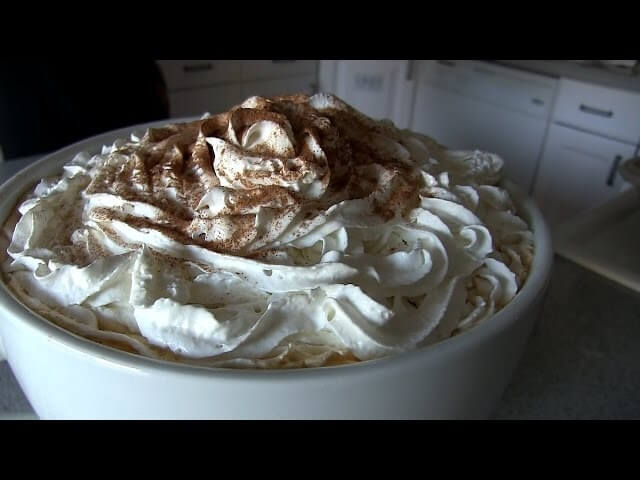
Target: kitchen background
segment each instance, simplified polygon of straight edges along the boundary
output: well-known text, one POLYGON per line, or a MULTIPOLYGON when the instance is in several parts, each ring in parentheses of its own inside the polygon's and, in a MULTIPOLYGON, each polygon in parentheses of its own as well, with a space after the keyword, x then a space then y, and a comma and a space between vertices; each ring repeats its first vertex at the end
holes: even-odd
POLYGON ((535 198, 551 228, 556 252, 640 292, 640 255, 636 255, 635 240, 640 238, 640 208, 633 182, 640 183, 640 164, 627 161, 637 156, 640 144, 640 62, 635 60, 491 60, 481 61, 427 60, 135 60, 116 70, 83 59, 84 71, 100 71, 100 75, 78 76, 75 59, 0 62, 0 162, 4 148, 6 164, 17 158, 35 158, 79 140, 120 127, 165 118, 191 117, 225 110, 252 95, 271 96, 285 93, 322 91, 334 93, 371 117, 391 119, 399 128, 407 128, 429 135, 450 148, 487 150, 504 158, 506 176, 535 198))
MULTIPOLYGON (((166 107, 154 116, 189 117, 225 110, 252 95, 268 96, 286 93, 323 91, 333 93, 374 118, 389 118, 398 126, 427 134, 450 148, 488 150, 504 157, 506 175, 535 198, 550 226, 557 255, 555 269, 542 318, 520 368, 497 411, 496 418, 640 418, 640 359, 636 343, 640 337, 640 253, 640 165, 632 161, 640 149, 640 61, 558 60, 497 60, 475 61, 443 60, 240 60, 157 60, 155 64, 165 87, 157 99, 166 107)), ((0 383, 13 386, 0 392, 0 411, 21 411, 29 408, 7 369, 0 371, 0 383)), ((4 177, 47 152, 34 151, 21 155, 5 155, 0 166, 4 177)), ((116 117, 110 129, 157 118, 116 117)), ((5 138, 0 135, 0 163, 5 138)))
POLYGON ((334 93, 371 117, 391 119, 399 128, 407 128, 429 135, 450 148, 488 150, 504 157, 506 175, 535 198, 553 230, 556 251, 630 287, 640 289, 640 261, 628 258, 629 248, 635 253, 634 238, 640 238, 640 214, 631 184, 620 174, 623 162, 637 156, 640 143, 640 80, 638 61, 558 60, 539 61, 375 60, 252 60, 248 61, 216 60, 159 60, 158 64, 166 81, 171 117, 186 117, 224 110, 252 95, 270 96, 284 93, 321 91, 334 93), (593 209, 620 198, 617 206, 593 213, 593 209), (597 236, 585 244, 584 235, 590 233, 597 236))
POLYGON ((250 61, 170 61, 158 61, 166 79, 172 117, 183 117, 224 110, 253 94, 269 96, 286 92, 332 92, 373 118, 390 118, 398 127, 411 129, 431 136, 447 146, 463 149, 477 148, 497 153, 506 160, 506 175, 536 197, 550 223, 555 225, 613 197, 629 186, 617 172, 621 161, 632 157, 640 145, 640 78, 633 68, 635 60, 610 63, 581 61, 462 61, 440 60, 346 61, 272 60, 250 61))
MULTIPOLYGON (((100 98, 103 111, 90 117, 89 112, 81 111, 80 95, 61 86, 42 94, 41 103, 57 96, 63 99, 48 110, 66 110, 66 123, 82 117, 73 127, 80 137, 135 123, 164 117, 200 116, 205 110, 213 113, 224 110, 252 95, 267 96, 291 92, 332 92, 373 118, 390 118, 399 128, 408 128, 428 135, 450 147, 460 149, 480 149, 497 153, 506 160, 506 175, 535 197, 552 228, 616 196, 630 186, 619 173, 621 163, 637 154, 640 143, 640 78, 637 61, 510 61, 396 60, 386 61, 320 60, 157 60, 157 73, 139 65, 128 75, 114 75, 100 85, 96 78, 64 77, 61 68, 48 76, 50 83, 69 84, 76 78, 77 84, 92 86, 81 98, 100 98), (161 75, 165 85, 165 98, 149 96, 146 91, 156 89, 158 82, 152 75, 161 75), (147 109, 148 119, 129 105, 138 103, 138 110, 147 109), (106 113, 107 107, 117 103, 117 110, 106 113), (155 107, 159 103, 166 103, 169 110, 155 107), (109 124, 104 118, 115 117, 109 124)), ((47 143, 42 139, 42 152, 6 148, 8 160, 22 152, 29 154, 46 153, 47 143)), ((34 101, 33 89, 20 98, 19 110, 25 111, 25 100, 34 101)), ((54 130, 53 121, 32 130, 54 130)), ((32 110, 44 118, 45 114, 41 105, 33 105, 32 110)), ((20 123, 14 114, 3 130, 20 123)), ((34 148, 39 133, 23 142, 34 148)), ((11 140, 0 136, 0 147, 11 140)), ((70 143, 81 138, 64 138, 70 143)), ((59 62, 44 68, 58 68, 59 62)))

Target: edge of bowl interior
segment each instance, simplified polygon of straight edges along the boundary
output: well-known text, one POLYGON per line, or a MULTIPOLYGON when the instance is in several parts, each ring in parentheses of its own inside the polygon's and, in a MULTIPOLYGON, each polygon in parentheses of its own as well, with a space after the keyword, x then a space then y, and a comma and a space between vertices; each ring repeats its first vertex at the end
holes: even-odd
MULTIPOLYGON (((141 356, 99 344, 64 329, 33 312, 16 299, 4 283, 0 280, 0 309, 17 319, 36 332, 49 337, 68 348, 77 349, 89 355, 98 356, 107 361, 138 369, 169 371, 186 375, 207 376, 257 380, 278 377, 282 380, 314 376, 339 376, 363 373, 363 369, 377 369, 394 368, 426 356, 444 355, 452 350, 461 349, 474 342, 482 341, 504 329, 514 322, 544 295, 549 280, 553 255, 549 230, 540 211, 532 198, 528 196, 516 185, 506 179, 502 185, 509 190, 521 216, 528 222, 534 233, 534 257, 529 275, 524 285, 511 302, 487 321, 459 335, 425 347, 384 358, 346 365, 308 368, 256 370, 198 366, 183 364, 141 356)), ((198 118, 180 118, 142 124, 115 130, 80 141, 46 156, 21 170, 0 186, 0 223, 4 221, 19 197, 31 183, 56 172, 76 154, 82 151, 95 151, 119 138, 127 137, 132 133, 142 134, 146 128, 193 120, 198 118)))

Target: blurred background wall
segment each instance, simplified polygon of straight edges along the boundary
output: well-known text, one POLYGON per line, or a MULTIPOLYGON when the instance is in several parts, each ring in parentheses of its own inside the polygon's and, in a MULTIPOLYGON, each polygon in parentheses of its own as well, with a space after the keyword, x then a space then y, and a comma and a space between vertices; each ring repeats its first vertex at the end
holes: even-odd
POLYGON ((637 61, 574 61, 334 60, 137 60, 113 65, 84 59, 16 60, 0 62, 0 145, 5 161, 32 155, 44 154, 91 135, 129 125, 171 117, 182 118, 223 111, 253 95, 269 96, 287 93, 333 92, 371 117, 391 119, 399 128, 408 128, 430 136, 450 148, 487 150, 503 157, 507 176, 536 198, 549 222, 554 226, 612 198, 630 187, 617 172, 622 161, 636 154, 640 141, 640 79, 637 61))

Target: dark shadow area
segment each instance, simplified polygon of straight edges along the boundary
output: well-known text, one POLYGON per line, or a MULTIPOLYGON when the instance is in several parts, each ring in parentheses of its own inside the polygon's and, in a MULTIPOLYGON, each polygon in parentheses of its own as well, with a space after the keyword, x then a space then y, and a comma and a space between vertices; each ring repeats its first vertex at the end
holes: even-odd
POLYGON ((76 58, 72 59, 34 59, 0 60, 0 143, 6 160, 50 152, 82 139, 114 129, 140 123, 168 118, 169 112, 167 88, 162 74, 154 60, 120 60, 112 62, 76 58))

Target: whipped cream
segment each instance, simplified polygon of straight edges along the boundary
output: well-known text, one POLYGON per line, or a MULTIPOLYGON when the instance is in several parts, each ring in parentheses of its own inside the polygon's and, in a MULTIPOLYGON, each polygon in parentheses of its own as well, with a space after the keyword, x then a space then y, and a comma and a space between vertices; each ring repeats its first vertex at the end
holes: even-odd
POLYGON ((527 278, 533 254, 532 232, 517 213, 508 193, 500 184, 503 160, 483 151, 450 151, 428 137, 368 118, 331 94, 265 98, 253 97, 229 111, 196 121, 148 130, 143 137, 120 140, 96 154, 81 152, 66 164, 60 176, 43 180, 20 206, 3 270, 8 284, 24 304, 67 329, 94 340, 151 357, 211 366, 264 368, 318 366, 380 358, 441 341, 483 322, 512 300, 527 278))

